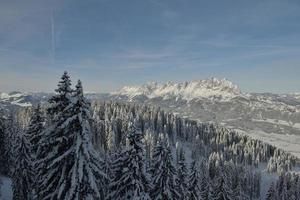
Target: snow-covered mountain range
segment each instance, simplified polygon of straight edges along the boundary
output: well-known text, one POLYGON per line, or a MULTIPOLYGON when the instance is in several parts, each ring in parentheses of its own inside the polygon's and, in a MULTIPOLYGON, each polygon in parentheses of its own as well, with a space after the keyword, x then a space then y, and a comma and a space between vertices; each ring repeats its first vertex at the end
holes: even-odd
POLYGON ((214 78, 210 79, 204 80, 179 83, 169 82, 165 84, 151 83, 141 86, 126 86, 122 88, 122 89, 112 94, 126 95, 132 98, 138 96, 143 95, 149 98, 162 97, 165 99, 176 97, 174 98, 179 98, 189 100, 200 98, 222 98, 222 100, 229 100, 233 98, 242 94, 239 88, 231 82, 225 79, 219 79, 214 78))
POLYGON ((253 108, 272 109, 284 112, 292 112, 290 113, 300 112, 300 93, 286 94, 258 93, 245 93, 240 90, 238 86, 225 79, 210 78, 210 79, 179 83, 168 82, 164 84, 150 83, 140 86, 126 86, 115 92, 111 93, 111 96, 127 97, 129 101, 136 101, 136 99, 144 98, 151 99, 157 99, 161 98, 164 100, 169 100, 184 101, 188 102, 204 100, 209 100, 213 102, 230 102, 238 100, 243 101, 253 108))
MULTIPOLYGON (((159 106, 165 110, 175 113, 183 117, 187 117, 198 121, 205 122, 216 123, 239 131, 277 146, 294 154, 300 157, 300 93, 288 94, 256 93, 246 93, 241 91, 238 86, 225 79, 220 79, 213 78, 209 79, 180 83, 168 82, 164 84, 151 83, 140 86, 126 86, 115 92, 108 94, 87 93, 86 96, 90 99, 94 99, 102 101, 107 101, 111 100, 125 102, 127 101, 140 104, 149 104, 159 106)), ((0 93, 0 106, 30 106, 42 101, 44 103, 51 94, 45 93, 26 93, 14 92, 12 93, 0 93)))
POLYGON ((277 146, 290 152, 300 157, 300 97, 299 93, 291 94, 253 93, 246 93, 241 91, 238 86, 225 79, 219 79, 213 78, 211 79, 179 83, 169 82, 165 84, 152 83, 140 86, 125 86, 118 91, 111 94, 110 98, 120 101, 128 101, 155 105, 161 107, 166 110, 179 114, 180 116, 187 117, 203 122, 217 123, 239 131, 277 146))
POLYGON ((48 99, 49 95, 49 93, 41 93, 43 92, 37 93, 24 93, 16 91, 8 93, 0 92, 0 105, 3 106, 15 106, 28 107, 45 100, 48 99))

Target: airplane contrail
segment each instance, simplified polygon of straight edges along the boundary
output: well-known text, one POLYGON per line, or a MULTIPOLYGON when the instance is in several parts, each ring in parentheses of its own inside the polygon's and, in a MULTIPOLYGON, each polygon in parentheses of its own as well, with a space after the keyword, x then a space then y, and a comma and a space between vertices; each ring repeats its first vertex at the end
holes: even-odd
POLYGON ((56 44, 55 37, 55 27, 54 14, 54 10, 52 10, 51 17, 51 52, 52 62, 56 61, 55 60, 55 55, 56 47, 55 42, 56 44))

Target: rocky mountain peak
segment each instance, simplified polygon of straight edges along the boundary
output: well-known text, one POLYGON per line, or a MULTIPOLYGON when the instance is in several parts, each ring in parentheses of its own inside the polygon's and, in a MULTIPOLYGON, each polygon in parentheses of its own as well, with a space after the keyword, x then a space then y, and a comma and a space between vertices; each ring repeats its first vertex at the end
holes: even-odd
POLYGON ((140 86, 126 86, 122 88, 118 91, 112 94, 126 95, 132 97, 143 95, 147 96, 148 98, 161 97, 180 97, 184 99, 189 100, 197 98, 222 97, 227 98, 231 98, 236 96, 241 95, 240 89, 234 84, 230 81, 223 79, 211 78, 211 79, 188 81, 177 83, 170 81, 166 83, 162 84, 157 83, 153 82, 140 86))

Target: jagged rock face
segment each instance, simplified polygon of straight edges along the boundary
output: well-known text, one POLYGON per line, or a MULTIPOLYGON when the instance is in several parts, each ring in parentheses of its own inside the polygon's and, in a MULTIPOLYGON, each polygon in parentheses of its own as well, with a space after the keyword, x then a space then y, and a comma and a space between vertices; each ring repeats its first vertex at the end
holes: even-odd
POLYGON ((132 98, 134 97, 143 95, 149 98, 163 97, 164 99, 177 98, 181 98, 187 100, 191 100, 197 98, 220 97, 224 99, 230 99, 238 95, 242 95, 238 87, 229 81, 225 79, 217 79, 213 78, 211 79, 203 80, 188 82, 179 83, 169 82, 165 84, 151 83, 141 86, 126 86, 117 92, 112 93, 118 95, 124 95, 128 96, 132 98))

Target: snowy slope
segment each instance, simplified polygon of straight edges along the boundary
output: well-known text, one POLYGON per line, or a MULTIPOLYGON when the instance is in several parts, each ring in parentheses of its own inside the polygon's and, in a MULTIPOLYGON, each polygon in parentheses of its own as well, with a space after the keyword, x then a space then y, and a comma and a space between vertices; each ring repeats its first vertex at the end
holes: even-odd
POLYGON ((299 100, 300 100, 300 93, 294 93, 290 95, 294 97, 299 100))
MULTIPOLYGON (((36 93, 18 92, 12 92, 8 93, 0 92, 0 108, 3 107, 15 106, 20 107, 29 107, 33 105, 35 105, 39 103, 46 103, 49 98, 53 93, 49 93, 41 92, 36 93)), ((87 98, 92 99, 99 99, 103 98, 108 95, 106 94, 100 94, 92 92, 85 94, 87 98)))
POLYGON ((119 101, 129 101, 137 103, 141 103, 150 104, 161 107, 165 110, 179 114, 179 115, 203 122, 208 122, 220 124, 225 126, 245 133, 256 138, 275 145, 300 157, 300 93, 290 94, 254 93, 246 93, 241 91, 238 86, 225 79, 219 79, 213 78, 211 79, 179 83, 175 83, 169 82, 165 84, 161 84, 153 83, 140 86, 126 86, 118 91, 111 94, 111 99, 119 101))
POLYGON ((32 106, 32 104, 28 98, 30 98, 30 95, 28 94, 24 94, 20 92, 13 92, 9 93, 0 93, 0 102, 3 104, 8 104, 15 105, 19 106, 24 107, 32 106))
POLYGON ((0 182, 2 182, 2 185, 0 187, 1 191, 0 189, 0 199, 3 200, 12 200, 12 196, 11 181, 10 179, 6 177, 0 176, 0 182))

